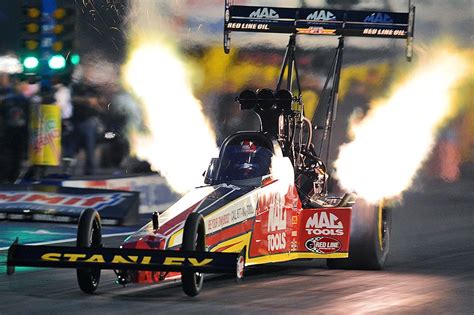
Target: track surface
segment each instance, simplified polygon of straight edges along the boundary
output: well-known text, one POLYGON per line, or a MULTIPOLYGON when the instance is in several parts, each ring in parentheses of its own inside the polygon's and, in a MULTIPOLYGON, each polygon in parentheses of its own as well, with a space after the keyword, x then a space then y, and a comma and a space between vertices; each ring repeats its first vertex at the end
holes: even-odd
MULTIPOLYGON (((197 298, 189 298, 183 294, 179 283, 150 286, 130 285, 124 288, 115 285, 113 272, 103 272, 100 287, 96 295, 90 296, 81 293, 77 288, 74 270, 34 270, 19 272, 11 277, 0 274, 0 314, 35 313, 112 313, 116 314, 143 313, 334 313, 453 313, 474 314, 474 193, 474 177, 454 184, 426 183, 417 191, 406 194, 404 204, 393 211, 392 249, 385 271, 343 271, 326 269, 323 261, 307 261, 275 265, 251 271, 240 285, 235 284, 233 279, 220 277, 207 280, 203 291, 197 298)), ((107 240, 109 245, 116 244, 121 240, 112 238, 107 240)))

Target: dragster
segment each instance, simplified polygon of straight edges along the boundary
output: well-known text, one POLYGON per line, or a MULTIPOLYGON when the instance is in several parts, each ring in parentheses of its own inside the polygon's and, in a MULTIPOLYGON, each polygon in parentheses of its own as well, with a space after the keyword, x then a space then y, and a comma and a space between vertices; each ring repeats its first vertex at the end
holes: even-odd
POLYGON ((369 38, 402 38, 407 40, 407 56, 411 59, 413 40, 415 7, 410 4, 409 11, 404 13, 373 10, 335 10, 328 8, 289 8, 235 5, 226 0, 224 12, 224 51, 229 53, 231 32, 289 33, 289 40, 275 89, 244 90, 236 99, 242 110, 255 111, 262 125, 258 131, 241 131, 227 137, 221 145, 218 157, 212 159, 204 176, 204 185, 193 189, 161 214, 154 213, 149 223, 124 240, 120 248, 107 248, 102 245, 101 220, 98 212, 91 208, 84 211, 79 219, 76 246, 34 246, 20 245, 17 238, 8 251, 7 272, 13 274, 16 266, 72 268, 77 270, 77 278, 80 290, 92 294, 98 287, 102 268, 116 272, 118 284, 139 283, 152 283, 181 278, 184 292, 190 296, 198 295, 203 285, 204 273, 230 274, 241 280, 246 269, 252 266, 301 259, 327 259, 328 268, 382 269, 389 251, 391 217, 390 210, 382 204, 371 205, 349 192, 336 192, 332 187, 327 167, 332 128, 337 110, 338 87, 344 48, 344 37, 357 36, 369 38), (296 38, 300 36, 337 36, 339 40, 323 93, 328 93, 327 104, 319 104, 317 108, 325 111, 325 125, 314 127, 304 114, 296 56, 296 38), (323 133, 321 143, 316 147, 313 142, 313 130, 323 133))

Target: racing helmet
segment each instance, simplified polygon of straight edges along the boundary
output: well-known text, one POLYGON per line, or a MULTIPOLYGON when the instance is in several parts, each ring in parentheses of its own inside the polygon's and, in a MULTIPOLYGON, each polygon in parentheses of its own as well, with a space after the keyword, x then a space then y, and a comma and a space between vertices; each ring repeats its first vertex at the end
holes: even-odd
POLYGON ((258 147, 252 141, 248 140, 243 140, 240 144, 240 152, 236 152, 236 156, 237 158, 235 166, 236 171, 240 173, 243 180, 244 179, 249 178, 256 177, 258 173, 260 167, 257 162, 255 158, 257 154, 258 147))
POLYGON ((264 147, 259 146, 258 144, 251 140, 246 139, 230 145, 226 147, 226 152, 224 152, 221 178, 229 180, 243 180, 262 176, 268 174, 272 154, 271 151, 264 147))

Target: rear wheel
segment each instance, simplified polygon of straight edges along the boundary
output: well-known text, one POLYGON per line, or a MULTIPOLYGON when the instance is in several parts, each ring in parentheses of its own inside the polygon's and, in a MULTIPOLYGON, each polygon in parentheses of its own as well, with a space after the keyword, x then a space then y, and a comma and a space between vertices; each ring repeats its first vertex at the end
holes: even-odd
MULTIPOLYGON (((98 248, 102 247, 101 223, 99 213, 93 209, 89 208, 82 212, 78 222, 77 241, 76 246, 83 248, 89 247, 94 248, 98 248)), ((101 272, 101 269, 77 268, 77 278, 80 289, 84 292, 90 294, 96 290, 99 284, 101 272)))
POLYGON ((327 259, 327 266, 332 269, 355 269, 378 270, 383 268, 389 252, 390 245, 391 223, 391 210, 382 204, 374 205, 369 204, 362 199, 358 199, 352 209, 352 219, 350 235, 350 240, 349 257, 340 259, 327 259))
MULTIPOLYGON (((182 246, 181 249, 187 251, 205 251, 205 226, 203 216, 197 213, 191 213, 187 219, 184 226, 182 246)), ((201 273, 186 271, 182 271, 182 279, 183 291, 189 296, 194 296, 198 295, 203 285, 204 275, 201 273)))

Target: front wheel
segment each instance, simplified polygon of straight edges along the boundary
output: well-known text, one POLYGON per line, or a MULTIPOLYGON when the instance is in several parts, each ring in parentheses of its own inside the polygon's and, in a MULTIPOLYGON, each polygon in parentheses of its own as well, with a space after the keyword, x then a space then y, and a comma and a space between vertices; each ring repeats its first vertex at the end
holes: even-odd
MULTIPOLYGON (((91 208, 90 208, 83 211, 79 219, 78 226, 76 246, 82 248, 97 248, 102 247, 102 241, 100 217, 97 211, 91 208)), ((101 269, 79 268, 77 270, 77 278, 80 289, 85 293, 92 294, 98 287, 100 279, 101 269)))
POLYGON ((389 251, 390 246, 391 224, 391 209, 386 207, 381 203, 378 205, 372 205, 359 198, 352 208, 352 219, 350 237, 349 257, 340 259, 328 259, 327 264, 330 269, 353 269, 376 270, 382 269, 386 261, 389 251))
MULTIPOLYGON (((191 213, 188 217, 185 223, 183 233, 183 238, 181 250, 188 251, 205 251, 205 226, 203 216, 197 213, 191 213)), ((182 271, 182 279, 183 291, 189 296, 194 296, 198 295, 203 285, 204 275, 201 273, 189 271, 182 271)))

